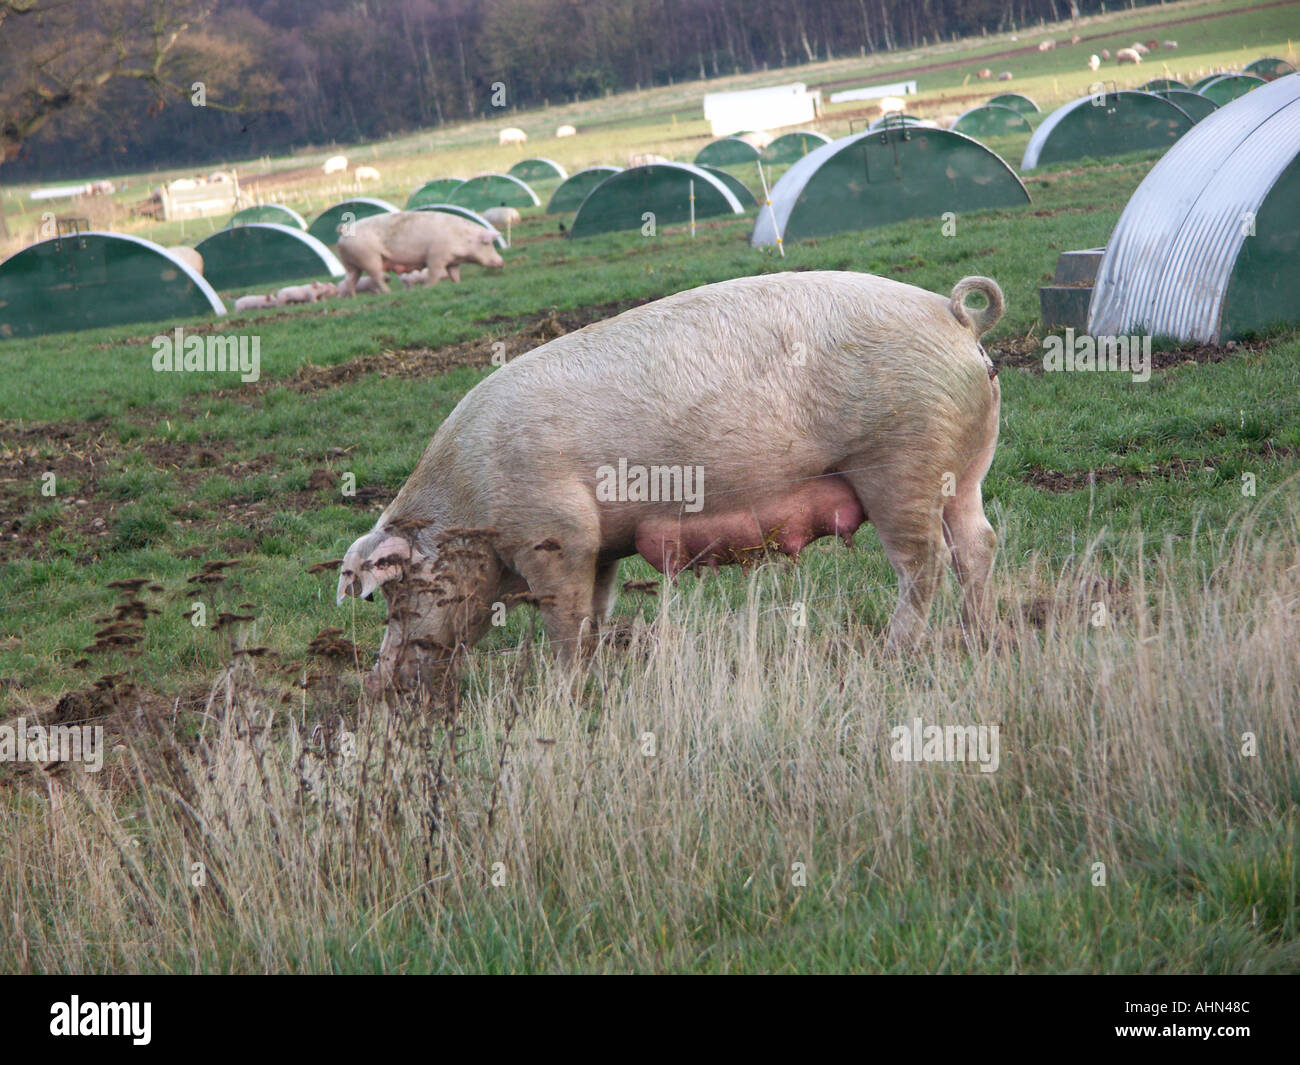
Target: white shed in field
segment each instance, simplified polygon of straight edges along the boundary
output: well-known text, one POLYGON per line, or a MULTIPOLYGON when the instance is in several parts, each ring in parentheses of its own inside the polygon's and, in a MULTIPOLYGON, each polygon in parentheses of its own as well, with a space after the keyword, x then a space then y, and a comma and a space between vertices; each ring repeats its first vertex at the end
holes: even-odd
POLYGON ((724 137, 740 132, 807 124, 815 119, 821 110, 820 91, 809 91, 804 83, 792 83, 760 89, 734 92, 705 94, 703 102, 705 120, 710 121, 713 137, 724 137))

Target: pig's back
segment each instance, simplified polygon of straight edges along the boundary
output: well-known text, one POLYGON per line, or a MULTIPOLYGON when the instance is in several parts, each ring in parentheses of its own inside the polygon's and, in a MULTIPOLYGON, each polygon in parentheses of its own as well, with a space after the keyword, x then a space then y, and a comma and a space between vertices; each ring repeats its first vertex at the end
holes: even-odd
POLYGON ((682 439, 719 444, 743 432, 749 449, 754 438, 845 438, 845 418, 858 422, 862 433, 874 432, 873 419, 921 396, 940 409, 969 401, 971 388, 987 390, 987 375, 972 333, 954 320, 945 297, 873 275, 838 272, 803 272, 741 278, 675 294, 553 340, 497 370, 468 394, 446 425, 450 432, 529 439, 533 446, 583 446, 605 453, 631 438, 648 450, 682 439))

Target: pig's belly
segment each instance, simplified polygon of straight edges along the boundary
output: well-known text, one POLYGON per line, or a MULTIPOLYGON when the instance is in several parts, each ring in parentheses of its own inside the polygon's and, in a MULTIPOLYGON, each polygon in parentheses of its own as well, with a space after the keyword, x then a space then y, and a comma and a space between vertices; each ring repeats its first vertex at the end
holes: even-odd
POLYGON ((841 476, 833 475, 805 481, 789 491, 755 500, 736 493, 736 505, 707 506, 702 512, 650 516, 637 524, 635 538, 637 552, 657 569, 672 576, 687 568, 756 561, 769 550, 795 556, 809 543, 824 536, 840 536, 848 542, 867 516, 848 483, 841 476))

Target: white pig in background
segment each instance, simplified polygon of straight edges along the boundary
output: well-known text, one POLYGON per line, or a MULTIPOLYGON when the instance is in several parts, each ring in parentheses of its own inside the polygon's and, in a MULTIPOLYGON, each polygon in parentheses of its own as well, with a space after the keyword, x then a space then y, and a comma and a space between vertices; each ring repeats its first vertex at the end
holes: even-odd
POLYGON ((459 266, 467 261, 494 268, 504 267, 504 261, 495 247, 497 233, 469 220, 443 212, 405 211, 372 216, 354 223, 338 242, 338 257, 348 271, 340 290, 341 294, 350 295, 358 291, 357 282, 361 274, 366 274, 379 292, 389 292, 384 271, 427 268, 426 284, 433 285, 446 276, 459 283, 459 266))
POLYGON ((368 166, 359 166, 354 172, 354 177, 358 182, 373 181, 379 181, 381 176, 380 173, 376 168, 368 166))
POLYGON ((336 295, 338 290, 336 285, 331 282, 314 281, 309 284, 282 287, 275 295, 276 302, 280 305, 286 305, 300 303, 313 303, 322 298, 336 295))
POLYGON ((191 267, 202 277, 204 269, 204 262, 200 253, 188 246, 172 246, 166 249, 174 256, 191 267))
POLYGON ((471 390, 437 430, 413 473, 374 527, 348 549, 340 571, 337 600, 384 591, 391 613, 369 689, 428 685, 434 667, 458 646, 474 644, 489 627, 493 605, 525 593, 539 603, 549 638, 567 656, 613 606, 619 559, 638 553, 663 572, 743 560, 764 544, 793 556, 822 535, 847 538, 869 517, 899 578, 900 592, 888 635, 891 646, 907 646, 919 638, 946 563, 960 577, 969 624, 980 627, 990 611, 987 588, 996 538, 982 508, 981 483, 992 461, 998 432, 1000 393, 995 369, 977 341, 1003 312, 1002 291, 989 278, 966 277, 945 297, 879 276, 830 271, 774 274, 736 279, 685 291, 557 338, 504 365, 471 390), (437 588, 440 539, 452 529, 489 529, 490 551, 457 597, 437 588), (966 307, 970 293, 984 294, 984 309, 966 307))
POLYGON ((522 144, 527 141, 527 134, 521 129, 513 127, 509 127, 499 131, 499 145, 522 144))
POLYGON ((346 156, 338 155, 327 159, 322 167, 323 173, 328 174, 336 173, 346 171, 348 163, 346 156))
POLYGON ((515 207, 498 206, 489 208, 482 212, 482 217, 494 226, 503 229, 508 225, 518 225, 522 220, 520 213, 515 207))

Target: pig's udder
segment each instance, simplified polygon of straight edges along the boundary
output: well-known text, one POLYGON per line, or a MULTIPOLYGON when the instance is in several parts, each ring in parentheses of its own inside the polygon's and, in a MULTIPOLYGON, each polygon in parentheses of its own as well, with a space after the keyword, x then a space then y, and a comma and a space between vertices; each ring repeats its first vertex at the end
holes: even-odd
POLYGON ((636 550, 657 570, 674 576, 683 569, 755 561, 769 550, 796 557, 812 541, 827 536, 838 536, 849 542, 867 516, 848 483, 841 476, 831 475, 804 481, 784 493, 766 495, 734 509, 708 508, 702 512, 649 516, 636 529, 636 550))

